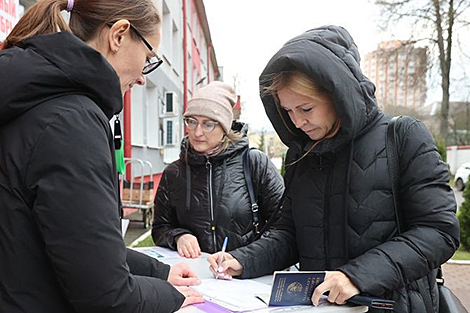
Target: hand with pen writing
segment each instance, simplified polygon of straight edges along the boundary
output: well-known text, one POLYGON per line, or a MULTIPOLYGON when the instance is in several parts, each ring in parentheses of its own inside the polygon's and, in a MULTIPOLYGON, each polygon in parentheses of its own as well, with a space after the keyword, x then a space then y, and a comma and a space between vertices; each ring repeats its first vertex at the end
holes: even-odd
POLYGON ((219 279, 223 279, 228 280, 232 279, 233 276, 238 276, 242 274, 243 268, 239 261, 233 257, 230 253, 224 252, 226 253, 218 252, 217 253, 210 255, 207 259, 210 264, 209 268, 213 275, 219 279), (219 268, 218 264, 220 258, 224 258, 223 259, 219 268))
POLYGON ((339 271, 326 271, 325 277, 323 282, 315 288, 314 292, 311 299, 314 305, 318 305, 320 298, 324 293, 329 292, 327 300, 332 303, 335 303, 340 305, 345 304, 347 300, 356 295, 360 293, 359 289, 357 288, 345 274, 339 271))
POLYGON ((201 250, 197 239, 194 235, 190 234, 184 234, 177 237, 176 241, 177 247, 177 251, 180 256, 188 258, 195 258, 199 257, 200 254, 201 256, 201 250))

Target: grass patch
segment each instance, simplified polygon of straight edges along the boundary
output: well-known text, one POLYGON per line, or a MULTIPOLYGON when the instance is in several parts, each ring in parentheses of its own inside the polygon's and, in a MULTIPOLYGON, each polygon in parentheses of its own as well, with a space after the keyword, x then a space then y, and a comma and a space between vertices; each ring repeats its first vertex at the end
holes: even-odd
POLYGON ((452 260, 470 260, 470 253, 469 251, 465 251, 461 248, 459 248, 455 253, 452 258, 452 260))
POLYGON ((144 247, 155 246, 153 239, 151 235, 147 236, 145 239, 141 241, 136 245, 133 247, 144 247))

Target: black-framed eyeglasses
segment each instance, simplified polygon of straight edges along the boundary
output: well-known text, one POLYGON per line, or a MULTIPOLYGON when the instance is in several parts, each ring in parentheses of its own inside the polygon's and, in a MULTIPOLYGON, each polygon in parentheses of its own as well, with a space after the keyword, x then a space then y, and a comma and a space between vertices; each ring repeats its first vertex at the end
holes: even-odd
MULTIPOLYGON (((140 33, 131 23, 130 27, 134 32, 142 41, 149 50, 154 53, 154 56, 149 59, 147 57, 146 62, 146 63, 142 71, 142 74, 146 75, 150 73, 159 67, 163 62, 163 61, 156 53, 153 49, 153 48, 147 40, 140 33)), ((106 24, 110 27, 115 23, 109 22, 111 23, 106 24)))
MULTIPOLYGON (((206 120, 201 123, 202 129, 204 132, 209 133, 207 132, 212 132, 219 123, 219 122, 206 120)), ((184 121, 185 125, 191 130, 195 130, 200 123, 199 122, 199 121, 193 118, 188 117, 184 119, 184 121)))

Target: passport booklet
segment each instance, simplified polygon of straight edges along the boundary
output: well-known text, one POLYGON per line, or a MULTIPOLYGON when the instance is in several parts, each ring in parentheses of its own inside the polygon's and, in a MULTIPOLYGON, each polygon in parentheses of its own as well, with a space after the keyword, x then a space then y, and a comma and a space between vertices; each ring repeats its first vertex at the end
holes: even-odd
POLYGON ((276 271, 273 275, 273 280, 271 294, 269 302, 269 306, 305 305, 311 305, 311 297, 315 288, 324 281, 325 271, 276 271))
MULTIPOLYGON (((305 305, 312 305, 311 298, 315 288, 324 281, 325 273, 324 271, 276 271, 273 276, 273 281, 271 293, 269 301, 269 306, 282 306, 305 305)), ((391 300, 361 295, 356 295, 349 299, 347 302, 352 305, 363 305, 372 308, 376 308, 384 310, 393 310, 395 302, 391 300)), ((325 294, 324 297, 324 301, 327 302, 325 294)))

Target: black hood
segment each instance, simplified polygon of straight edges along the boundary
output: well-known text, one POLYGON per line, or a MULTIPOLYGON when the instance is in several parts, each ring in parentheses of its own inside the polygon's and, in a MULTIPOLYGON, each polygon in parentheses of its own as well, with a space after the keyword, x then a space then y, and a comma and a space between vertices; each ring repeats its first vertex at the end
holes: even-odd
POLYGON ((375 118, 378 112, 375 96, 375 87, 369 79, 364 76, 360 68, 360 58, 358 50, 351 36, 344 28, 337 26, 324 26, 306 32, 288 41, 271 59, 260 76, 260 93, 266 112, 281 140, 289 147, 302 150, 310 146, 313 142, 304 132, 296 128, 284 110, 279 110, 272 96, 263 96, 263 87, 271 85, 273 74, 283 71, 299 70, 306 74, 332 94, 338 115, 341 119, 341 127, 339 133, 332 138, 321 142, 315 149, 315 153, 336 152, 367 128, 375 118))
POLYGON ((29 38, 21 42, 15 47, 0 51, 0 113, 0 126, 4 125, 37 105, 53 98, 68 94, 82 94, 92 99, 102 110, 109 119, 115 114, 122 110, 122 97, 119 78, 114 70, 101 54, 69 32, 61 32, 52 34, 40 35, 29 38))

